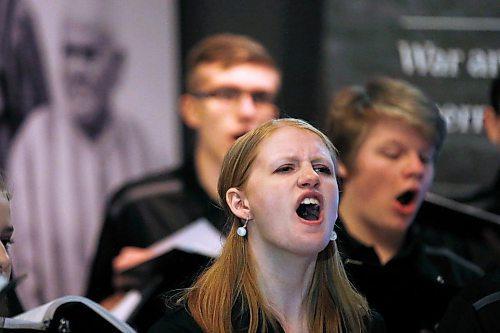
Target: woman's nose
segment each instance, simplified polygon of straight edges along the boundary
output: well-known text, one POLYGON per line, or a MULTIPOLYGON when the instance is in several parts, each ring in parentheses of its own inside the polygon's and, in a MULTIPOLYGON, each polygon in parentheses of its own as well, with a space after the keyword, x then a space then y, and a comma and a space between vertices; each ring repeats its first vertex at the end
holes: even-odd
POLYGON ((320 185, 320 178, 317 172, 311 167, 306 167, 301 173, 299 177, 298 183, 299 187, 309 187, 314 188, 320 185))
POLYGON ((409 176, 418 178, 419 179, 424 175, 426 168, 426 166, 424 162, 419 155, 420 154, 412 154, 408 159, 406 162, 404 170, 405 174, 409 176))

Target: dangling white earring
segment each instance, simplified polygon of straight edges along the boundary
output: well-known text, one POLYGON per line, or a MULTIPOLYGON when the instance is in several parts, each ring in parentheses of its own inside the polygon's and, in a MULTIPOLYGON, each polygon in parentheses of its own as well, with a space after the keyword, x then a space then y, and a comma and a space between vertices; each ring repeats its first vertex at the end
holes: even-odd
POLYGON ((240 226, 237 230, 237 234, 242 237, 245 237, 247 233, 246 226, 247 228, 247 224, 249 220, 248 216, 243 226, 240 226))
POLYGON ((337 235, 335 231, 333 229, 330 237, 330 239, 331 241, 335 241, 337 239, 337 235))

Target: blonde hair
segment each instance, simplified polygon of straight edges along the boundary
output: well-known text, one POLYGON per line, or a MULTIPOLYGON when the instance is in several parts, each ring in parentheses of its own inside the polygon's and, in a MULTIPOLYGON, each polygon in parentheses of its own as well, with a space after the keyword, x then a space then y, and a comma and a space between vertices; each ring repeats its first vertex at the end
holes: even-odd
POLYGON ((406 81, 385 77, 370 80, 363 86, 351 86, 343 89, 333 96, 330 106, 325 132, 340 151, 340 160, 350 169, 354 169, 354 163, 357 153, 369 130, 375 122, 386 119, 396 119, 404 122, 416 128, 424 138, 434 146, 436 155, 444 140, 446 133, 446 128, 444 120, 441 116, 437 107, 424 93, 406 81))
MULTIPOLYGON (((240 225, 240 219, 232 213, 225 199, 228 188, 244 186, 249 176, 253 162, 257 156, 260 143, 278 129, 289 126, 312 132, 319 136, 329 150, 332 159, 336 164, 336 149, 325 135, 305 121, 290 118, 269 121, 238 139, 225 156, 218 185, 218 191, 221 203, 228 217, 231 228, 220 257, 200 276, 192 287, 186 291, 182 300, 187 302, 187 307, 192 316, 205 332, 229 333, 234 331, 234 326, 239 327, 234 321, 240 320, 239 325, 248 323, 247 331, 252 333, 265 332, 268 326, 276 328, 279 324, 278 318, 269 307, 257 284, 254 259, 249 252, 248 239, 236 235, 236 230, 240 225)), ((368 306, 365 299, 354 290, 346 275, 335 242, 330 242, 325 249, 318 254, 316 265, 307 299, 307 318, 310 332, 365 332, 365 321, 369 315, 368 306)))

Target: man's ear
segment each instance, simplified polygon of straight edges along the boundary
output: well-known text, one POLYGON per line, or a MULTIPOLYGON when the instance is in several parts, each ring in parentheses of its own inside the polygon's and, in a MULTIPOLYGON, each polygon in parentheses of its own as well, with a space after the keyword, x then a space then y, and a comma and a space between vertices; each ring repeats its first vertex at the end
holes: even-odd
POLYGON ((338 176, 343 179, 346 179, 348 177, 348 173, 346 165, 343 162, 339 161, 338 162, 338 176))
POLYGON ((179 104, 180 114, 185 124, 192 129, 196 129, 200 127, 201 120, 200 117, 200 112, 198 104, 198 100, 193 96, 189 94, 184 94, 180 96, 179 104))
POLYGON ((492 143, 496 144, 500 144, 500 117, 498 117, 492 107, 486 107, 484 111, 483 120, 483 124, 485 132, 488 138, 492 143))
POLYGON ((232 212, 235 215, 241 219, 246 219, 251 218, 249 204, 244 192, 239 189, 235 188, 230 188, 226 193, 226 201, 232 212))

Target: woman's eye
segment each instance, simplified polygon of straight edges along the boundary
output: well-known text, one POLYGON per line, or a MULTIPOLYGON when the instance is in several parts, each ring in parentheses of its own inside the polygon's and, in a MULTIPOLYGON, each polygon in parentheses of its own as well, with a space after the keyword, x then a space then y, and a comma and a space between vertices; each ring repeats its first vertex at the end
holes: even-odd
POLYGON ((280 173, 284 173, 289 172, 293 170, 293 167, 290 165, 283 165, 285 166, 281 166, 274 172, 280 173))
POLYGON ((397 159, 400 155, 401 154, 400 151, 394 150, 382 150, 382 154, 386 157, 390 159, 397 159))
POLYGON ((321 165, 317 165, 319 166, 314 166, 314 170, 318 173, 322 173, 324 174, 331 175, 332 173, 331 169, 327 166, 321 165))

